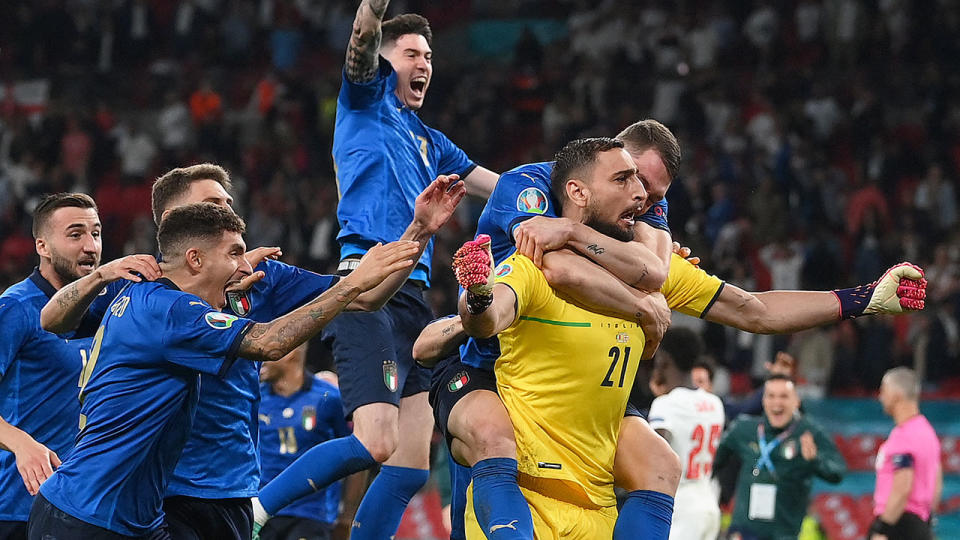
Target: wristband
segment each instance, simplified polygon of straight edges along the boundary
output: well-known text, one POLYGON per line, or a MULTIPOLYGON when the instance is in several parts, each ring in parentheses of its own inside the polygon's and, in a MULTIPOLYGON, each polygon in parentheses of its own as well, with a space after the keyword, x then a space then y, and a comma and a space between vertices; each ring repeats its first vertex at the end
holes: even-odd
POLYGON ((839 301, 841 310, 840 319, 843 320, 854 318, 863 314, 865 309, 869 304, 870 298, 875 288, 876 284, 872 283, 851 288, 832 290, 839 301))
POLYGON ((870 533, 884 535, 890 538, 894 536, 896 532, 896 527, 883 521, 880 516, 877 516, 871 524, 870 529, 870 533))
POLYGON ((493 300, 493 294, 484 295, 482 294, 477 294, 467 290, 466 295, 466 303, 467 309, 470 314, 475 315, 482 313, 489 308, 493 300))

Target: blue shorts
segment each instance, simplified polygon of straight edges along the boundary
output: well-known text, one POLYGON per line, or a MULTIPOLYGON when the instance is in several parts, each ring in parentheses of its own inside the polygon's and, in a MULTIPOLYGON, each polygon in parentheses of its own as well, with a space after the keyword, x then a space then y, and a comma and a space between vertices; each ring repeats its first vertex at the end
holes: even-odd
POLYGON ((344 413, 348 416, 360 406, 375 403, 390 403, 398 406, 401 398, 428 391, 430 383, 430 372, 416 363, 412 357, 412 346, 424 327, 434 319, 431 309, 424 300, 422 287, 416 282, 408 280, 383 308, 374 312, 357 312, 341 313, 326 326, 322 334, 322 340, 332 351, 336 365, 344 413))
MULTIPOLYGON (((31 540, 126 540, 132 538, 85 522, 61 510, 45 499, 42 495, 38 494, 35 498, 31 508, 27 536, 31 540)), ((146 540, 170 540, 172 539, 165 525, 147 535, 138 538, 146 540)))
POLYGON ((444 437, 449 448, 453 437, 449 434, 447 426, 450 413, 457 402, 471 392, 478 390, 488 390, 497 394, 497 387, 494 372, 474 367, 461 363, 458 353, 443 359, 434 366, 430 388, 429 400, 437 427, 444 437))

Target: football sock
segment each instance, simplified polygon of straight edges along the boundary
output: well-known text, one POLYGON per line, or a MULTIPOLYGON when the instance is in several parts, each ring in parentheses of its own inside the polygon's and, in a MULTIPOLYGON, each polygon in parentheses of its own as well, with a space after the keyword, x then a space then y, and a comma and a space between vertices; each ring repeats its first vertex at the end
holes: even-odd
POLYGON ((429 477, 429 470, 384 465, 363 498, 356 514, 350 536, 351 540, 381 540, 393 537, 396 533, 406 508, 411 499, 427 481, 429 477))
POLYGON ((637 490, 629 493, 626 501, 621 509, 615 526, 613 540, 630 540, 638 538, 643 538, 647 540, 667 540, 669 536, 674 504, 674 498, 663 493, 647 490, 637 490))
POLYGON ((334 482, 347 476, 374 466, 376 462, 360 441, 353 435, 328 441, 314 447, 309 450, 260 490, 259 501, 266 513, 272 515, 295 500, 323 489, 334 482))
POLYGON ((489 458, 476 463, 472 469, 474 510, 479 524, 489 540, 533 540, 533 523, 529 507, 517 483, 517 460, 510 458, 489 458))

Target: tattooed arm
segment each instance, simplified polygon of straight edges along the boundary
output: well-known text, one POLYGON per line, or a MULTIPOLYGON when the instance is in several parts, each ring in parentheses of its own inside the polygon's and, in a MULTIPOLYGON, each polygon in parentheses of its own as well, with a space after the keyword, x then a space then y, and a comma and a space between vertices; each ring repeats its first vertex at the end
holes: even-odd
POLYGON ((643 290, 654 291, 661 287, 669 272, 671 245, 669 233, 655 230, 645 223, 638 223, 635 227, 635 235, 644 234, 629 242, 620 241, 603 234, 588 226, 565 218, 551 218, 539 216, 527 220, 518 225, 513 233, 518 251, 530 258, 542 269, 551 264, 549 252, 569 247, 607 270, 629 286, 643 290))
POLYGON ((347 50, 345 72, 348 80, 354 83, 363 83, 371 81, 376 74, 379 64, 379 51, 381 40, 381 22, 386 11, 389 0, 363 0, 358 8, 354 22, 350 40, 347 50))
POLYGON ((254 323, 241 342, 237 356, 257 361, 271 361, 278 360, 315 335, 360 294, 377 286, 389 275, 412 265, 411 256, 419 250, 417 242, 397 241, 383 246, 377 245, 370 249, 353 272, 315 299, 301 307, 268 323, 254 323))
POLYGON ((137 282, 144 278, 150 282, 161 277, 161 271, 154 257, 150 255, 131 255, 110 262, 99 267, 90 274, 63 287, 51 298, 42 310, 40 318, 41 325, 45 330, 55 333, 64 333, 76 329, 86 311, 106 285, 120 279, 126 279, 137 282))
POLYGON ((435 321, 426 326, 415 342, 412 349, 412 356, 417 362, 426 367, 432 367, 441 359, 454 353, 460 345, 467 339, 459 315, 435 321))

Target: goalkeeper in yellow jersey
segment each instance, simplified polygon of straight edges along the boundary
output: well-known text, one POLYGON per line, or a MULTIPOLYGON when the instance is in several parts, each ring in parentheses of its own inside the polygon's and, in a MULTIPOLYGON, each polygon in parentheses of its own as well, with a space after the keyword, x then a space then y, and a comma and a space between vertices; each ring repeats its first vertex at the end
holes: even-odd
MULTIPOLYGON (((497 389, 510 415, 516 436, 520 486, 531 507, 538 538, 611 538, 616 517, 613 494, 613 462, 620 423, 645 339, 630 313, 611 313, 605 316, 589 312, 559 297, 528 258, 514 255, 497 267, 494 286, 489 254, 482 249, 483 239, 466 244, 455 261, 459 281, 469 291, 461 300, 460 311, 465 332, 478 338, 499 334, 502 353, 496 364, 497 389)), ((615 239, 630 241, 635 218, 647 197, 633 162, 617 140, 588 139, 573 142, 559 152, 553 172, 553 194, 561 201, 564 217, 586 224, 615 239)), ((700 316, 722 290, 723 283, 675 257, 662 291, 670 308, 700 316)), ((468 538, 483 538, 472 512, 468 511, 468 538)), ((496 527, 510 528, 510 522, 496 527)))

